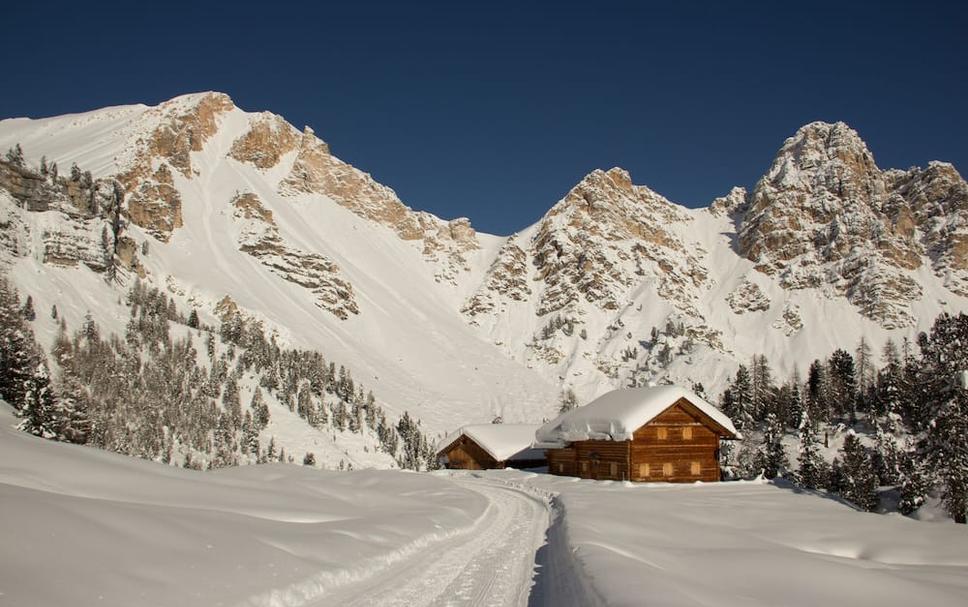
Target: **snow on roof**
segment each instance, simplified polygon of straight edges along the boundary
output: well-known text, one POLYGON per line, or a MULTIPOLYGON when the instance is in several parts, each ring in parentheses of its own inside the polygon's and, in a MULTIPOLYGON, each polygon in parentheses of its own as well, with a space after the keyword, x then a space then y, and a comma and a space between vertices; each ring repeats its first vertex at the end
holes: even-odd
POLYGON ((729 418, 717 408, 690 391, 678 386, 661 386, 613 390, 599 397, 587 405, 570 410, 539 428, 536 434, 536 445, 561 445, 568 442, 587 440, 611 440, 618 441, 631 440, 634 432, 657 416, 680 399, 684 398, 732 434, 739 435, 729 418))
POLYGON ((540 424, 475 424, 464 426, 445 437, 440 444, 442 449, 450 445, 462 435, 469 437, 497 461, 504 461, 523 458, 515 456, 524 456, 528 455, 543 458, 543 453, 525 453, 530 451, 540 424))

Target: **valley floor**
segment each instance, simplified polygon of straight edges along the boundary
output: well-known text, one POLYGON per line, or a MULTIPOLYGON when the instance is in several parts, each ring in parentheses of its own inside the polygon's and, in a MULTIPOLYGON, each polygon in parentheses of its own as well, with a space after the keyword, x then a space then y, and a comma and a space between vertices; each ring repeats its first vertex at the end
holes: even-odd
POLYGON ((178 469, 87 448, 44 441, 10 429, 15 420, 0 403, 0 605, 253 605, 476 605, 615 605, 714 606, 851 604, 856 605, 962 605, 968 602, 968 529, 948 523, 920 523, 903 517, 861 513, 838 501, 771 484, 741 483, 678 486, 586 481, 514 471, 411 473, 396 471, 333 472, 292 465, 252 466, 206 473, 178 469))

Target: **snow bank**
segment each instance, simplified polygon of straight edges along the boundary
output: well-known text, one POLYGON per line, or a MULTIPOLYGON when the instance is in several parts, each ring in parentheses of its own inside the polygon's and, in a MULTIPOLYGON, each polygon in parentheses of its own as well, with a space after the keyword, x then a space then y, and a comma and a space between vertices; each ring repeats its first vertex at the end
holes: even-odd
POLYGON ((85 447, 45 441, 10 429, 15 420, 6 404, 0 403, 0 553, 0 603, 14 605, 298 605, 320 600, 351 584, 363 584, 401 560, 470 530, 488 506, 484 496, 436 476, 391 471, 327 472, 301 466, 275 464, 197 473, 85 447))
POLYGON ((445 448, 463 435, 473 440, 497 461, 528 459, 543 459, 544 455, 543 450, 537 449, 531 449, 539 424, 473 424, 464 426, 444 438, 440 443, 440 448, 445 448))
POLYGON ((731 433, 738 435, 730 419, 718 409, 692 392, 681 387, 669 385, 615 390, 604 394, 587 405, 570 410, 540 428, 536 434, 538 444, 552 446, 579 440, 611 440, 618 441, 631 440, 634 432, 657 416, 681 398, 686 399, 731 433))

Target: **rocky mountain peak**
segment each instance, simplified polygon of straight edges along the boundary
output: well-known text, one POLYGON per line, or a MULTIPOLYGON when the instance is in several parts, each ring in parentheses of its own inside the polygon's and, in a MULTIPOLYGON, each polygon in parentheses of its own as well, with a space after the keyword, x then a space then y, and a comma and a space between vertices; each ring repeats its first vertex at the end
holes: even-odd
POLYGON ((949 164, 933 163, 925 170, 883 171, 878 168, 870 151, 855 131, 842 122, 832 124, 817 122, 805 126, 784 142, 769 170, 756 184, 738 230, 739 253, 756 263, 759 271, 778 276, 784 288, 822 287, 851 300, 864 314, 888 328, 910 325, 914 319, 909 306, 923 294, 912 272, 921 266, 924 253, 929 255, 934 270, 953 291, 962 288, 964 277, 950 272, 964 256, 963 243, 966 220, 964 209, 965 183, 949 164))

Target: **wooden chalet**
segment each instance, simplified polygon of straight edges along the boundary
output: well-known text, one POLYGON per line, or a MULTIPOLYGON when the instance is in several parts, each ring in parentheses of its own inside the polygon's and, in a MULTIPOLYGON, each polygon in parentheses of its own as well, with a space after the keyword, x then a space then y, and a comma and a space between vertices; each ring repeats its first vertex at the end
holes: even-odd
POLYGON ((543 450, 532 448, 538 424, 477 424, 464 426, 441 441, 442 448, 438 450, 437 456, 442 466, 451 469, 468 469, 472 470, 514 468, 528 468, 544 466, 546 462, 543 450))
POLYGON ((540 428, 536 434, 536 446, 546 447, 549 472, 556 475, 577 476, 581 478, 662 482, 720 481, 719 448, 721 439, 737 439, 739 435, 729 418, 716 408, 688 390, 675 386, 656 386, 618 390, 607 393, 585 406, 568 411, 540 428))

